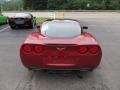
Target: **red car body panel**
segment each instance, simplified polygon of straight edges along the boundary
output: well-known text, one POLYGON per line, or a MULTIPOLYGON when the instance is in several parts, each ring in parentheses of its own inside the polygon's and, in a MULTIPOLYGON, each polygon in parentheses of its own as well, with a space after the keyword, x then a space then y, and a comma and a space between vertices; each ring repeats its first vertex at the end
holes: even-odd
POLYGON ((73 38, 60 38, 62 39, 56 38, 49 38, 42 35, 38 32, 33 32, 35 33, 30 34, 23 44, 20 49, 20 54, 21 60, 24 66, 28 68, 43 69, 70 69, 75 70, 73 69, 77 70, 86 69, 93 69, 97 67, 100 63, 102 55, 102 51, 96 39, 89 33, 85 32, 80 35, 80 36, 73 38), (37 54, 33 51, 30 53, 25 53, 23 49, 24 45, 29 45, 33 48, 37 45, 41 45, 42 47, 42 52, 37 54), (89 50, 92 46, 94 46, 98 47, 99 51, 97 53, 93 54, 91 54, 89 50), (86 53, 82 54, 79 53, 79 48, 82 46, 86 46, 88 50, 86 53))

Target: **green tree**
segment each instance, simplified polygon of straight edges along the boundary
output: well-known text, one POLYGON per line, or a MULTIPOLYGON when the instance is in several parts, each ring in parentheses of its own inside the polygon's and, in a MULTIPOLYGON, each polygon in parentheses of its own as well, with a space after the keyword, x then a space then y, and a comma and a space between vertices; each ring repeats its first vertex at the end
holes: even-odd
POLYGON ((2 9, 5 10, 9 10, 7 11, 15 10, 13 11, 17 10, 15 11, 20 10, 22 10, 23 6, 22 1, 20 0, 11 0, 9 1, 5 1, 2 5, 2 9))
POLYGON ((42 10, 46 9, 51 10, 119 10, 120 8, 120 0, 33 0, 35 1, 31 0, 23 0, 24 4, 24 9, 27 10, 42 10))
POLYGON ((47 8, 47 0, 33 0, 35 1, 31 0, 23 0, 23 5, 25 10, 43 10, 47 8))
POLYGON ((108 10, 109 9, 117 10, 120 9, 120 5, 119 0, 113 0, 115 1, 111 0, 108 10))
POLYGON ((67 0, 48 0, 47 5, 47 9, 58 10, 62 9, 66 7, 65 5, 66 5, 67 2, 68 4, 67 0))
POLYGON ((32 9, 33 8, 33 4, 32 1, 34 0, 23 0, 23 8, 26 10, 32 9))

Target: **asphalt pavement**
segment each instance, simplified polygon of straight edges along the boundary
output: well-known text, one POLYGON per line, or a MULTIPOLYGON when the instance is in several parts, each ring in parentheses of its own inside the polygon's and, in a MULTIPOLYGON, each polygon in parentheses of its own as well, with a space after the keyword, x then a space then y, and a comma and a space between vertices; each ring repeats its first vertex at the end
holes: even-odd
POLYGON ((89 28, 87 31, 93 34, 99 42, 102 48, 103 52, 102 62, 101 62, 100 66, 96 68, 93 72, 84 72, 80 73, 82 77, 77 76, 75 72, 69 71, 46 71, 48 72, 40 71, 28 71, 22 64, 20 60, 19 51, 19 49, 21 45, 29 34, 35 30, 31 29, 20 29, 12 30, 8 25, 4 25, 0 26, 0 90, 120 90, 120 58, 120 14, 113 16, 108 14, 104 18, 104 14, 103 16, 99 16, 99 15, 93 17, 88 15, 90 18, 77 17, 77 18, 81 23, 81 25, 88 26, 89 28))

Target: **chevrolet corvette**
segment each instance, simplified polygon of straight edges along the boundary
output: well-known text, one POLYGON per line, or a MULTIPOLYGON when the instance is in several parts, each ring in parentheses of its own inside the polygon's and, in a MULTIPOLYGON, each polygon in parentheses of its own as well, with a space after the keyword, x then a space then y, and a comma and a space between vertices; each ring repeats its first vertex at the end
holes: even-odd
POLYGON ((45 22, 41 25, 39 30, 38 32, 34 32, 30 34, 20 48, 20 54, 21 60, 23 64, 26 68, 34 70, 35 69, 47 69, 68 70, 86 70, 88 71, 93 70, 100 64, 102 55, 102 50, 97 40, 89 33, 83 30, 88 28, 79 24, 81 23, 76 20, 65 19, 63 20, 57 19, 55 20, 50 20, 45 22))
POLYGON ((26 26, 27 27, 34 28, 34 27, 36 23, 36 19, 35 16, 34 18, 32 14, 28 13, 17 13, 15 16, 11 17, 9 17, 8 22, 11 28, 14 29, 17 27, 22 27, 26 26))

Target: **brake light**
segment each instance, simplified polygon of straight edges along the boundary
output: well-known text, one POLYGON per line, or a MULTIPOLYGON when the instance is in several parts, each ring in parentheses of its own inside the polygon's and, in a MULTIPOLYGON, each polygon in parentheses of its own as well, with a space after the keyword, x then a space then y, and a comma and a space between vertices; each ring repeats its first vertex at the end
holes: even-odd
POLYGON ((79 50, 81 54, 83 54, 87 53, 88 49, 87 46, 80 46, 79 50))
POLYGON ((29 45, 24 45, 23 47, 23 51, 26 53, 31 53, 32 51, 32 47, 29 45))
POLYGON ((36 45, 34 48, 34 52, 39 54, 40 53, 43 51, 43 46, 39 45, 36 45))
POLYGON ((99 47, 97 46, 90 46, 89 51, 91 54, 95 54, 99 52, 99 47))
POLYGON ((10 17, 9 20, 12 21, 15 19, 12 17, 10 17))
POLYGON ((31 20, 31 18, 25 18, 26 22, 27 21, 31 20))

